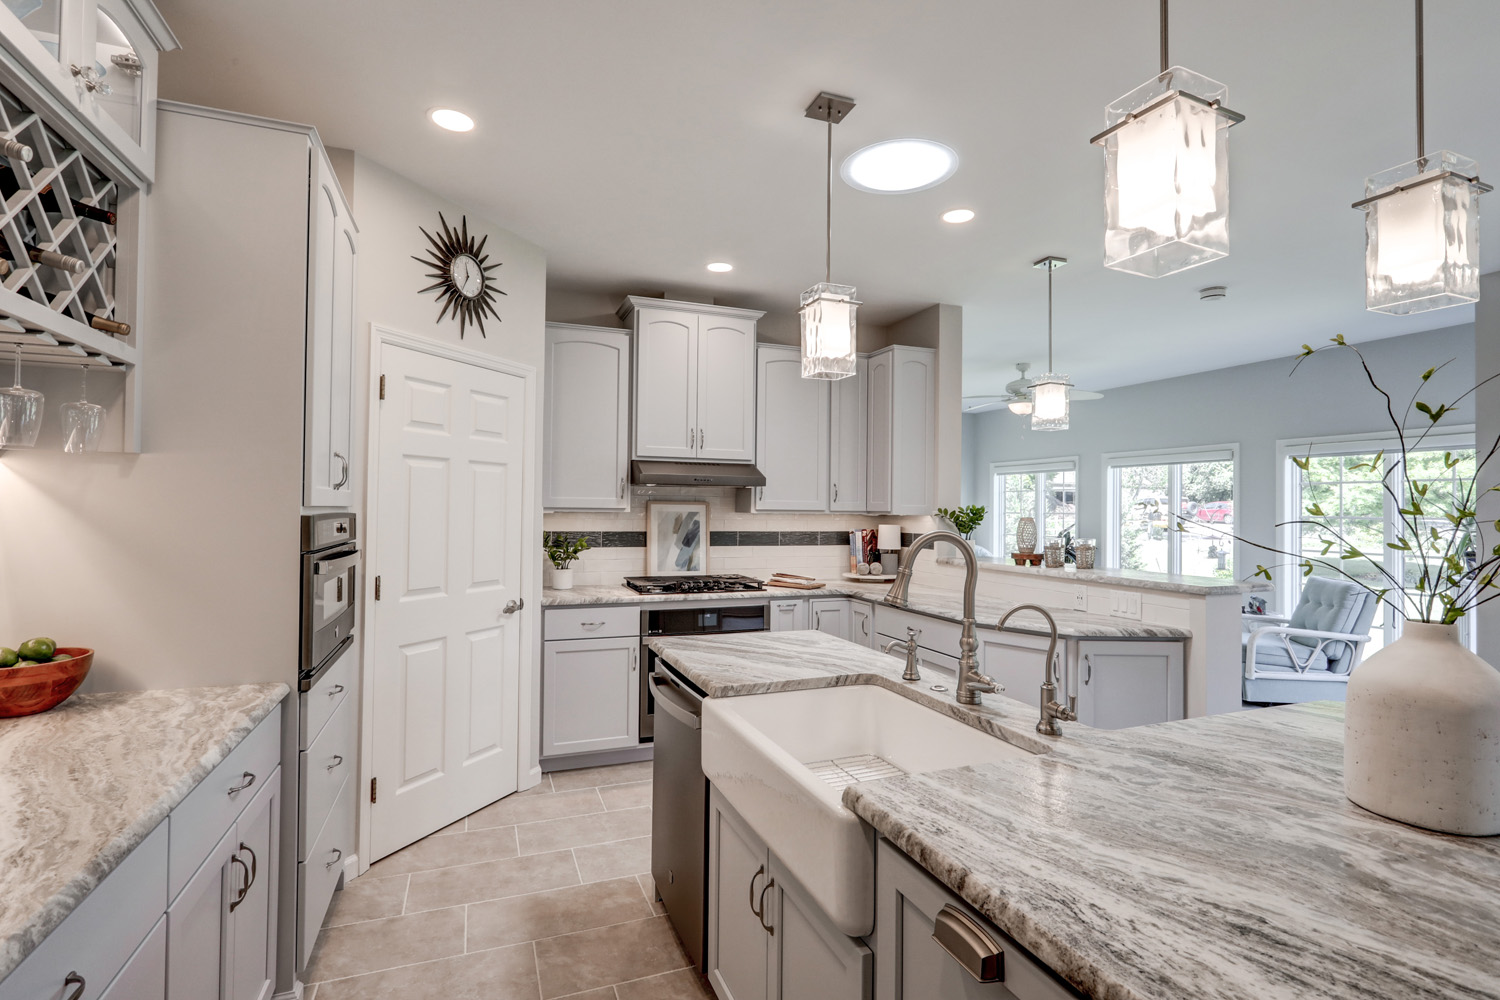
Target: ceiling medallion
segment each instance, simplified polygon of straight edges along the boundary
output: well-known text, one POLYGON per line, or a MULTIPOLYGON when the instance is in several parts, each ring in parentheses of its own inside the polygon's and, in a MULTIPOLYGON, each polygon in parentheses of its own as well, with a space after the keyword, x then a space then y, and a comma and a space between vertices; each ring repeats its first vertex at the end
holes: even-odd
POLYGON ((442 307, 437 319, 439 323, 451 312, 460 324, 460 339, 464 336, 468 324, 478 325, 482 338, 486 336, 483 317, 487 314, 501 321, 494 307, 493 294, 507 294, 491 285, 489 272, 499 267, 502 263, 487 264, 488 256, 483 252, 488 235, 476 241, 467 231, 466 216, 462 217, 460 227, 451 229, 440 212, 441 238, 435 237, 423 227, 418 227, 432 246, 427 258, 412 256, 415 261, 434 269, 426 276, 438 280, 420 290, 419 294, 437 290, 442 307))

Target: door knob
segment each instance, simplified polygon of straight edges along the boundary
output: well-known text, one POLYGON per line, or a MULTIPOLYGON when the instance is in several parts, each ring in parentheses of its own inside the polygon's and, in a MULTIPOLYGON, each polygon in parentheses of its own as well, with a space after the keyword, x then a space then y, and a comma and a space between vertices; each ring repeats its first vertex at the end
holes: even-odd
POLYGON ((504 607, 502 613, 507 615, 512 614, 524 608, 524 599, 510 600, 504 607))

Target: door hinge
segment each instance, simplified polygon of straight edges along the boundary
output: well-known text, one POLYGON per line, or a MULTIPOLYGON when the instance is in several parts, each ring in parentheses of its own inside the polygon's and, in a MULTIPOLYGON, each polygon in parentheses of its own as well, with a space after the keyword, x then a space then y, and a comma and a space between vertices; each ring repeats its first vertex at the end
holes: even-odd
POLYGON ((383 401, 386 397, 386 376, 382 373, 379 378, 379 399, 383 401))
POLYGON ((378 778, 371 778, 370 785, 370 801, 373 805, 377 800, 377 786, 378 778))
POLYGON ((374 580, 374 599, 377 601, 381 600, 381 576, 377 575, 374 580))

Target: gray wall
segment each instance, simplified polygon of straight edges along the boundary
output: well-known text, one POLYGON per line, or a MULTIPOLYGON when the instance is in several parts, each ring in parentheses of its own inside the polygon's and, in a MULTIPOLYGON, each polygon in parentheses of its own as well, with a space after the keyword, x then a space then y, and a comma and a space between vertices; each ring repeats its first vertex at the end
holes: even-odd
MULTIPOLYGON (((1231 444, 1239 444, 1237 531, 1254 541, 1272 543, 1276 520, 1276 442, 1280 439, 1383 431, 1390 428, 1379 396, 1369 387, 1354 357, 1347 352, 1331 351, 1306 360, 1295 376, 1288 377, 1295 359, 1276 360, 1108 390, 1103 400, 1074 403, 1067 432, 1031 432, 1028 420, 1003 410, 963 417, 966 502, 991 506, 989 463, 1077 456, 1079 460, 1079 534, 1104 539, 1105 481, 1102 456, 1107 453, 1231 444)), ((1382 385, 1404 399, 1418 383, 1421 371, 1454 358, 1455 362, 1433 379, 1423 397, 1438 400, 1455 397, 1474 384, 1475 327, 1463 325, 1359 345, 1382 385)), ((1252 548, 1239 556, 1241 575, 1255 552, 1252 548)), ((1460 420, 1473 420, 1472 408, 1460 420)), ((1489 301, 1500 299, 1499 287, 1489 301)))
MULTIPOLYGON (((1475 345, 1475 370, 1476 382, 1500 372, 1500 272, 1483 276, 1480 302, 1476 308, 1475 345)), ((1476 392, 1476 441, 1482 450, 1491 447, 1500 435, 1500 379, 1476 392)), ((1500 601, 1493 601, 1477 612, 1479 654, 1492 665, 1500 666, 1500 601)), ((1481 523, 1493 527, 1500 518, 1500 493, 1482 492, 1478 509, 1481 523)), ((1500 456, 1480 471, 1479 484, 1482 491, 1500 485, 1500 456)), ((1485 533, 1490 546, 1500 544, 1500 530, 1485 533)))

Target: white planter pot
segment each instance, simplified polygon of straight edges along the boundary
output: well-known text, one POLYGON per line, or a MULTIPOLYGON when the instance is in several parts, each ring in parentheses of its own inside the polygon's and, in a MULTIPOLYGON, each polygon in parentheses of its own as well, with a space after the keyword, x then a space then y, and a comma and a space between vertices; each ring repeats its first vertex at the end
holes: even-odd
POLYGON ((551 588, 555 590, 571 590, 573 587, 573 569, 570 567, 566 569, 560 569, 553 567, 551 571, 551 588))
POLYGON ((1379 815, 1431 830, 1471 836, 1500 835, 1500 672, 1459 644, 1457 626, 1407 621, 1401 639, 1356 667, 1348 684, 1345 731, 1345 791, 1351 801, 1379 815))

